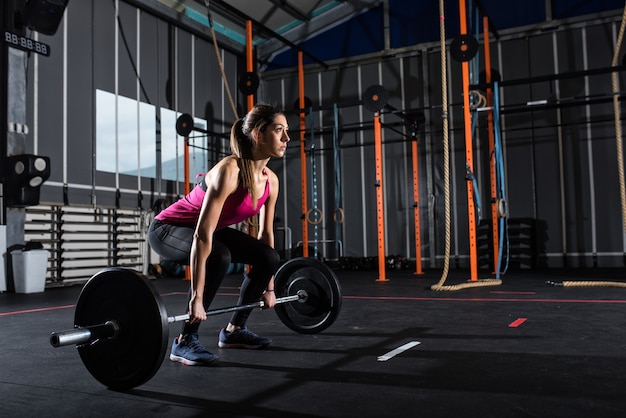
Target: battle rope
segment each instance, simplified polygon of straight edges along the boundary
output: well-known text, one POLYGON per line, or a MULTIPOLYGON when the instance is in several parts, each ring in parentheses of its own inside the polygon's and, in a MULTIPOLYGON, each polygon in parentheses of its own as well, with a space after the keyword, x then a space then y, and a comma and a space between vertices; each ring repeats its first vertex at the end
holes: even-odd
MULTIPOLYGON (((618 73, 615 71, 611 73, 612 79, 613 105, 615 125, 615 129, 617 153, 618 171, 622 213, 622 218, 624 233, 626 233, 626 189, 624 177, 623 149, 622 142, 621 118, 618 97, 619 88, 618 87, 618 73)), ((550 285, 568 287, 621 287, 626 288, 626 283, 622 282, 600 281, 564 281, 560 283, 552 282, 546 282, 550 285)), ((613 67, 617 67, 619 54, 624 35, 626 24, 626 3, 624 10, 612 62, 613 67)))

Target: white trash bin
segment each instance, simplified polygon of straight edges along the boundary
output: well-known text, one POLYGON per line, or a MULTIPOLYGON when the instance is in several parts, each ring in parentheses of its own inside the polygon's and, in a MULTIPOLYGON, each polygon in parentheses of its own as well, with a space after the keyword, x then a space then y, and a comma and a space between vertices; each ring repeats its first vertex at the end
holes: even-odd
POLYGON ((45 289, 46 275, 50 251, 41 249, 23 251, 19 250, 11 251, 12 265, 15 293, 33 293, 44 292, 45 289))

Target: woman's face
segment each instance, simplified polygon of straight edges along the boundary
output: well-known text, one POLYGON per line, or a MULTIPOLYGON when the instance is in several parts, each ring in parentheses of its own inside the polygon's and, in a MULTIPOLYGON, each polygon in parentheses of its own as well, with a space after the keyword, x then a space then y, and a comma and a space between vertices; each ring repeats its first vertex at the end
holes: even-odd
POLYGON ((279 114, 275 118, 271 124, 267 125, 264 131, 258 133, 257 149, 263 156, 270 157, 283 157, 287 148, 287 144, 290 140, 288 133, 288 129, 289 129, 285 115, 279 114))

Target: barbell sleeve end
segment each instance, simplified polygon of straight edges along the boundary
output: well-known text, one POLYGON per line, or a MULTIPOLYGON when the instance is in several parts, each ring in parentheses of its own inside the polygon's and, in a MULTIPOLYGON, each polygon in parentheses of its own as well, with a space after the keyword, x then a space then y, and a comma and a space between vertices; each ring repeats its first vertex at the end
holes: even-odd
POLYGON ((69 345, 80 345, 93 342, 100 339, 111 338, 116 338, 119 334, 121 328, 117 321, 112 320, 99 325, 80 327, 70 330, 54 332, 50 335, 50 344, 56 348, 69 345))

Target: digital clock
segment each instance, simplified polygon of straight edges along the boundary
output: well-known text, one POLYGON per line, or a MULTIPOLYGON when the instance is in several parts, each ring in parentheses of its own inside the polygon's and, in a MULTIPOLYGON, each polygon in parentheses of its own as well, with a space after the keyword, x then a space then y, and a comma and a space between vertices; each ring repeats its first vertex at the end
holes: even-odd
POLYGON ((6 31, 5 30, 4 37, 4 41, 10 45, 10 46, 30 52, 34 52, 46 56, 50 56, 50 48, 47 44, 37 41, 6 31))

